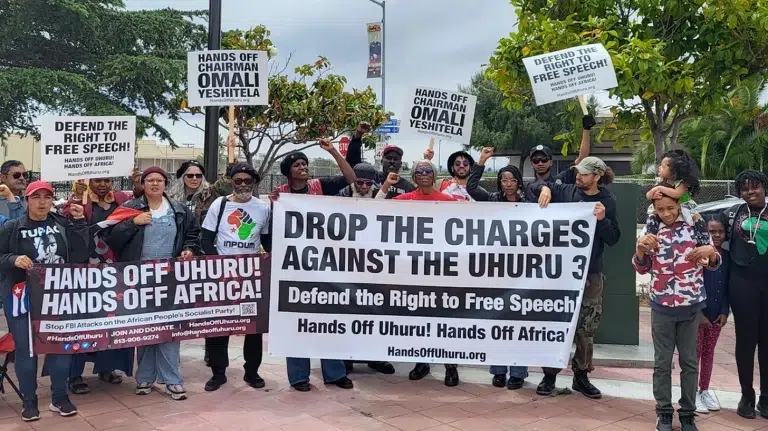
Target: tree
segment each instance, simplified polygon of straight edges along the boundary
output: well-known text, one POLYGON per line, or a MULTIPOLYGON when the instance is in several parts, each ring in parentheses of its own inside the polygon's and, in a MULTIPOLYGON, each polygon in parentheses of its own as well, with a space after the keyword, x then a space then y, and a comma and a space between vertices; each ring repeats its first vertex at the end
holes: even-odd
POLYGON ((518 108, 531 97, 526 90, 531 87, 522 61, 525 57, 590 43, 602 43, 611 54, 619 85, 610 92, 621 100, 612 110, 615 116, 615 128, 603 128, 604 133, 613 133, 618 145, 631 145, 631 135, 644 126, 648 129, 643 138, 654 143, 655 156, 658 162, 667 144, 677 147, 681 127, 686 120, 710 112, 718 106, 723 96, 748 77, 765 71, 768 61, 768 0, 697 0, 677 1, 643 0, 511 0, 511 4, 516 7, 519 20, 517 30, 501 40, 489 64, 488 75, 499 87, 505 96, 504 107, 518 108))
POLYGON ((732 179, 740 171, 747 169, 765 170, 768 159, 768 104, 760 105, 759 96, 766 86, 766 82, 762 77, 748 82, 733 91, 722 109, 712 114, 691 120, 682 127, 680 140, 683 145, 699 162, 703 177, 709 179, 732 179))
POLYGON ((36 118, 46 114, 73 115, 135 115, 137 119, 137 136, 143 136, 150 131, 159 138, 175 145, 168 131, 155 122, 155 118, 178 111, 172 99, 183 91, 186 78, 186 52, 203 47, 207 36, 205 27, 192 21, 207 14, 203 11, 181 11, 169 9, 148 11, 126 11, 122 0, 0 0, 0 139, 11 133, 37 133, 36 118))
MULTIPOLYGON (((374 129, 387 120, 380 104, 376 103, 376 94, 372 89, 345 91, 346 78, 332 73, 332 68, 327 58, 321 57, 313 63, 294 68, 295 78, 290 78, 284 73, 288 64, 281 68, 273 61, 270 66, 268 106, 239 106, 236 112, 236 122, 239 145, 248 163, 253 163, 255 155, 264 152, 264 158, 258 169, 260 176, 271 169, 274 163, 287 155, 317 145, 317 139, 324 137, 335 139, 354 130, 360 122, 369 122, 374 129)), ((222 49, 260 50, 274 53, 275 48, 269 37, 271 33, 263 26, 257 26, 249 30, 234 30, 225 32, 222 41, 222 49)), ((222 108, 221 127, 227 128, 226 108, 222 108)), ((375 146, 375 137, 368 135, 365 140, 368 146, 375 146)))
MULTIPOLYGON (((582 112, 577 102, 559 102, 538 107, 529 98, 523 102, 520 110, 510 110, 502 107, 504 96, 493 81, 485 77, 485 73, 481 71, 472 76, 469 86, 460 86, 459 90, 477 97, 471 141, 473 148, 494 147, 500 153, 516 151, 523 155, 521 165, 530 149, 539 144, 553 146, 558 142, 562 142, 561 146, 564 155, 573 148, 577 150, 581 140, 581 122, 582 112)), ((588 103, 590 112, 594 115, 597 109, 597 101, 592 97, 588 103)))

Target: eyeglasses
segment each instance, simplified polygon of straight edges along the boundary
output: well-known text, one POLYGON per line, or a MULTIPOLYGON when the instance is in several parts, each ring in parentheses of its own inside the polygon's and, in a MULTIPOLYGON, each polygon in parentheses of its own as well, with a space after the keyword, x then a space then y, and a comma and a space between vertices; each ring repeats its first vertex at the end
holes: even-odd
POLYGON ((455 161, 454 163, 454 167, 463 167, 461 166, 467 167, 470 165, 468 161, 464 160, 465 161, 455 161))
POLYGON ((536 158, 532 158, 531 161, 534 164, 541 164, 546 163, 550 161, 550 159, 546 157, 540 158, 542 157, 538 157, 536 158))
POLYGON ((516 184, 519 182, 515 179, 502 179, 501 182, 503 184, 516 184))
POLYGON ((185 175, 187 179, 201 179, 203 178, 203 174, 187 174, 185 175))
POLYGON ((29 179, 29 173, 27 172, 14 172, 12 176, 13 178, 17 180, 23 177, 25 179, 29 179))
POLYGON ((413 172, 417 175, 432 175, 434 171, 430 168, 418 168, 420 169, 417 169, 413 172))
POLYGON ((249 186, 253 184, 254 182, 254 180, 249 178, 248 179, 236 178, 237 179, 233 179, 233 183, 238 186, 243 185, 247 185, 249 186))
POLYGON ((370 186, 374 184, 373 180, 363 179, 359 179, 355 181, 358 186, 370 186))

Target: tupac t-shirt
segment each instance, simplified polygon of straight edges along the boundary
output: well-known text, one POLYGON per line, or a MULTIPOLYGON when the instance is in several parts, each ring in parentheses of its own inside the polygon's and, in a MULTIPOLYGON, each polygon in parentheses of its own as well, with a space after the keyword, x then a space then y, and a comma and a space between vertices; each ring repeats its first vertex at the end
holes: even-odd
POLYGON ((58 264, 65 263, 67 255, 66 244, 64 237, 64 233, 60 228, 50 217, 48 220, 40 222, 36 221, 30 221, 27 227, 20 228, 19 232, 18 243, 21 254, 25 255, 31 259, 35 264, 58 264))
MULTIPOLYGON (((255 197, 245 203, 237 203, 230 200, 226 203, 216 238, 216 249, 220 255, 248 254, 261 252, 261 234, 268 234, 269 228, 270 206, 269 204, 255 197)), ((211 205, 201 228, 214 232, 217 231, 217 222, 222 200, 226 197, 219 197, 211 205)))

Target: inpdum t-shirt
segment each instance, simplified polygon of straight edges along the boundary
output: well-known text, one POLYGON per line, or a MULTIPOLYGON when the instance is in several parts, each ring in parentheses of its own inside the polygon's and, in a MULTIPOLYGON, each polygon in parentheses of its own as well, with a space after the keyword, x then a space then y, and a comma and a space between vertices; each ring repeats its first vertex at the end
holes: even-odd
MULTIPOLYGON (((268 233, 269 226, 270 208, 269 204, 254 197, 246 203, 237 203, 230 200, 226 203, 216 237, 216 247, 219 255, 227 255, 259 253, 261 245, 261 235, 268 233)), ((219 211, 221 207, 221 200, 226 198, 221 196, 212 203, 201 228, 211 231, 217 231, 216 223, 219 218, 219 211)))

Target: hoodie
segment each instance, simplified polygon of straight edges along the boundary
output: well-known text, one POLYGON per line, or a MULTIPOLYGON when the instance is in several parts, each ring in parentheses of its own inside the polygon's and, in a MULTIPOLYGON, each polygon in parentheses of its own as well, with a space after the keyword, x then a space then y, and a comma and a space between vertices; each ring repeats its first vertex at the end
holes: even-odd
POLYGON ((597 195, 588 195, 574 184, 554 184, 541 180, 531 185, 530 189, 537 200, 543 186, 548 186, 552 192, 552 203, 601 202, 605 207, 605 218, 597 222, 590 262, 588 273, 601 273, 603 268, 603 255, 605 246, 613 246, 617 244, 620 238, 620 230, 618 225, 616 211, 617 211, 616 198, 607 188, 600 186, 597 195))
MULTIPOLYGON (((476 164, 472 166, 466 189, 469 194, 475 201, 482 202, 486 201, 493 202, 509 202, 502 191, 501 184, 501 177, 504 172, 514 172, 508 165, 500 169, 497 174, 497 188, 498 192, 488 192, 483 188, 479 186, 481 179, 482 179, 485 167, 476 164)), ((527 202, 521 188, 518 193, 520 197, 519 202, 527 202)), ((522 187, 521 183, 518 187, 522 187)))

